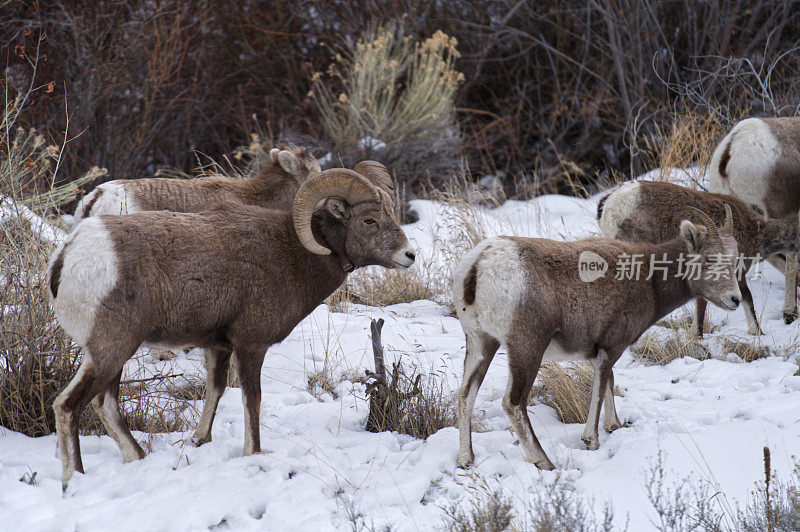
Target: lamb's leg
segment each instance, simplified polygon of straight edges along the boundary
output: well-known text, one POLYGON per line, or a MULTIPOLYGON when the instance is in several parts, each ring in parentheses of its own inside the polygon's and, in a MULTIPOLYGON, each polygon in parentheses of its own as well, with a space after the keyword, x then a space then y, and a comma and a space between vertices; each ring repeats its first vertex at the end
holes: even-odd
POLYGON ((702 338, 703 336, 704 323, 707 305, 707 301, 702 298, 695 298, 695 307, 696 311, 694 320, 691 326, 691 332, 695 337, 702 338))
POLYGON ((762 335, 763 333, 760 327, 755 311, 753 298, 746 281, 743 276, 738 282, 739 287, 742 295, 742 302, 745 312, 748 325, 747 333, 753 335, 762 335))
POLYGON ((207 377, 204 407, 200 420, 191 441, 196 447, 212 440, 211 430, 218 404, 226 388, 230 357, 232 351, 228 349, 206 348, 205 355, 207 377))
POLYGON ((508 347, 509 370, 510 374, 507 389, 502 402, 503 408, 510 420, 525 452, 527 461, 535 464, 539 469, 550 470, 556 468, 547 456, 533 430, 527 411, 527 404, 530 391, 540 366, 544 352, 549 342, 549 338, 525 343, 512 342, 508 347))
POLYGON ((143 458, 146 454, 132 435, 124 421, 120 412, 118 399, 120 382, 122 373, 120 370, 103 391, 96 396, 92 402, 93 406, 98 414, 108 434, 116 441, 122 452, 126 463, 143 458))
POLYGON ((67 386, 58 396, 54 402, 53 407, 55 415, 57 437, 62 463, 62 490, 66 490, 69 481, 75 472, 84 473, 80 450, 78 427, 78 421, 82 412, 91 399, 106 387, 108 378, 104 378, 92 361, 89 355, 85 356, 77 373, 67 386))
POLYGON ((260 441, 260 418, 261 384, 260 377, 262 364, 268 347, 243 348, 237 345, 233 347, 236 360, 236 367, 241 386, 244 406, 244 422, 245 430, 243 455, 249 455, 261 452, 260 441))
POLYGON ((611 432, 623 426, 622 425, 615 408, 615 401, 613 392, 614 386, 614 381, 613 368, 609 372, 604 400, 604 404, 603 408, 604 412, 604 428, 607 432, 611 432))
POLYGON ((597 356, 591 361, 594 368, 594 375, 592 392, 586 426, 581 438, 587 446, 588 450, 596 450, 599 446, 598 426, 599 422, 600 408, 609 385, 609 379, 611 372, 611 363, 609 362, 608 353, 604 350, 600 350, 597 356))
POLYGON ((798 317, 796 301, 797 297, 797 289, 798 271, 800 271, 800 264, 798 264, 798 255, 795 253, 788 253, 786 257, 785 282, 785 299, 783 309, 783 316, 786 324, 790 324, 798 317))
POLYGON ((463 378, 461 387, 459 391, 458 412, 460 444, 458 466, 464 468, 468 467, 474 460, 471 435, 471 419, 476 397, 490 364, 499 346, 499 342, 495 339, 482 332, 472 331, 466 334, 466 353, 463 378))

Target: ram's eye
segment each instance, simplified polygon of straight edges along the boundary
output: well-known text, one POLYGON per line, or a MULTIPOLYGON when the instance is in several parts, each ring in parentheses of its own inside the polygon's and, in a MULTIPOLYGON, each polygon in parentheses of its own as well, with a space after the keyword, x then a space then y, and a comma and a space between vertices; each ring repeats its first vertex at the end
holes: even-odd
POLYGON ((374 219, 368 218, 364 220, 364 223, 369 225, 377 223, 376 222, 374 219))

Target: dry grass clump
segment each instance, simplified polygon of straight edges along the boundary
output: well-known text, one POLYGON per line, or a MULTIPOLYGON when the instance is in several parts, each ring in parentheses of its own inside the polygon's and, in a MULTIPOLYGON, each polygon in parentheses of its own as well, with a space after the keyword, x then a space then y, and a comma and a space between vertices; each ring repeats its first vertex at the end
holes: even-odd
POLYGON ((736 355, 745 362, 750 362, 768 357, 773 354, 772 350, 767 346, 757 343, 752 343, 725 337, 723 341, 722 349, 725 354, 732 353, 736 355))
MULTIPOLYGON (((583 423, 587 421, 589 404, 591 397, 593 381, 593 369, 590 364, 583 362, 569 362, 562 365, 553 361, 544 361, 537 376, 537 384, 532 388, 530 399, 536 398, 544 404, 555 409, 559 420, 563 423, 583 423)), ((615 386, 614 395, 621 396, 619 391, 615 386)))
POLYGON ((330 394, 334 399, 338 399, 338 393, 336 390, 337 385, 341 380, 338 381, 333 378, 330 371, 328 371, 327 367, 322 370, 309 373, 307 377, 307 389, 313 396, 319 399, 324 393, 330 394))
POLYGON ((686 357, 692 357, 699 360, 705 360, 711 358, 711 354, 707 347, 695 338, 685 334, 675 334, 664 340, 656 334, 650 333, 645 335, 634 345, 630 349, 635 358, 648 365, 665 365, 679 358, 686 357))
MULTIPOLYGON (((672 116, 668 122, 655 125, 653 133, 645 138, 644 152, 642 158, 645 168, 660 168, 659 180, 668 180, 671 169, 688 167, 694 165, 704 172, 718 143, 729 130, 729 124, 721 122, 717 114, 687 110, 672 116)), ((706 189, 699 183, 694 183, 694 188, 706 189)))
POLYGON ((423 42, 416 42, 399 27, 393 24, 367 29, 359 40, 335 56, 325 75, 318 73, 314 75, 310 94, 321 118, 322 130, 331 144, 331 149, 348 167, 362 159, 376 159, 384 162, 397 173, 398 181, 411 186, 421 178, 442 178, 458 164, 460 145, 454 102, 458 88, 464 78, 455 68, 455 62, 459 55, 456 40, 439 31, 423 42))
POLYGON ((454 502, 446 511, 442 529, 451 532, 502 532, 509 529, 515 516, 512 500, 499 489, 495 488, 490 490, 483 490, 471 497, 467 508, 454 502))
POLYGON ((383 387, 367 386, 371 397, 370 410, 365 429, 371 432, 394 431, 417 438, 424 439, 444 428, 454 426, 457 420, 457 409, 454 395, 444 387, 442 376, 432 374, 424 375, 414 368, 408 373, 400 361, 393 363, 391 376, 387 378, 387 386, 383 387))

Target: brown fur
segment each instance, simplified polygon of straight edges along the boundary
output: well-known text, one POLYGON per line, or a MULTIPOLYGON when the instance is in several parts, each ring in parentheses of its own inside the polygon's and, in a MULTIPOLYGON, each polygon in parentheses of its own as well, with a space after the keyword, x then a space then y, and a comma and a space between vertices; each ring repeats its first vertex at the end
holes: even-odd
POLYGON ((734 134, 729 140, 724 150, 720 159, 718 172, 722 178, 727 178, 727 166, 730 159, 730 147, 733 140, 734 134))
POLYGON ((49 273, 49 283, 51 295, 53 298, 57 297, 63 265, 64 254, 69 244, 65 244, 65 246, 61 249, 53 263, 52 267, 49 273))
POLYGON ((144 211, 166 210, 176 212, 201 212, 222 203, 232 203, 276 209, 289 209, 301 182, 315 169, 316 161, 304 147, 291 149, 297 161, 302 161, 304 173, 297 177, 285 171, 277 161, 268 160, 248 179, 238 179, 221 176, 211 176, 185 180, 160 178, 129 180, 124 181, 125 189, 139 208, 144 211))
POLYGON ((93 198, 83 205, 82 211, 79 217, 84 218, 88 216, 97 200, 98 200, 103 193, 103 189, 97 189, 97 192, 93 198))
MULTIPOLYGON (((331 255, 317 255, 306 250, 298 239, 290 211, 275 211, 252 206, 223 205, 202 213, 146 212, 128 215, 100 217, 113 242, 118 274, 114 288, 95 309, 95 317, 86 345, 82 371, 56 401, 56 414, 63 421, 77 418, 89 400, 114 386, 113 378, 142 343, 178 346, 194 345, 207 348, 208 377, 207 392, 210 396, 198 429, 197 443, 208 442, 216 403, 224 390, 227 358, 233 351, 245 401, 245 454, 259 451, 260 370, 267 348, 285 338, 293 328, 344 281, 343 256, 357 266, 376 265, 396 267, 393 254, 409 244, 387 204, 369 200, 349 206, 337 197, 326 200, 314 214, 311 223, 315 238, 333 251, 331 255), (366 219, 378 221, 367 225, 366 219)), ((81 471, 76 425, 66 422, 58 435, 71 446, 62 448, 65 486, 73 470, 81 471)), ((130 442, 132 459, 142 455, 140 449, 124 426, 115 439, 130 442)), ((81 262, 66 267, 80 270, 81 262)))
POLYGON ((464 302, 468 305, 473 304, 475 300, 477 279, 477 263, 480 259, 479 257, 475 264, 472 265, 464 281, 464 302))

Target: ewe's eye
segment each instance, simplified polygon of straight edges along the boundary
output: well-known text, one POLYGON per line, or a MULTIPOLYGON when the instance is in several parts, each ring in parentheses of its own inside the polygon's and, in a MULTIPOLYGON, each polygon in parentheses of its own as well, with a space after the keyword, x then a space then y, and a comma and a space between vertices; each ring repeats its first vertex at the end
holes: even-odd
POLYGON ((374 219, 368 218, 364 220, 364 223, 369 225, 377 223, 376 222, 374 219))

